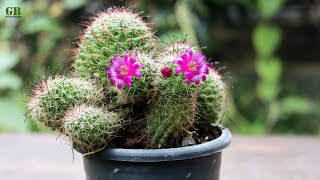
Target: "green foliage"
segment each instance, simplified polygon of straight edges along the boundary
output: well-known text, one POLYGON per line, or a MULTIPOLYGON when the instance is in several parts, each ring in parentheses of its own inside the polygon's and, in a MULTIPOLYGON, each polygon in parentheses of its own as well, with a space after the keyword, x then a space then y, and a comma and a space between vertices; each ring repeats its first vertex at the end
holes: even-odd
POLYGON ((18 64, 19 60, 19 55, 16 53, 11 53, 3 51, 1 51, 0 54, 0 71, 1 73, 7 71, 8 71, 18 64))
POLYGON ((270 102, 277 98, 277 96, 280 90, 278 86, 279 81, 281 76, 282 66, 280 59, 276 58, 271 58, 269 59, 258 59, 256 63, 256 69, 257 73, 261 79, 260 80, 257 85, 257 94, 259 98, 266 102, 270 102))
POLYGON ((71 9, 76 9, 83 6, 88 3, 87 0, 62 0, 63 5, 66 9, 73 10, 71 9))
MULTIPOLYGON (((311 112, 311 108, 310 103, 306 98, 292 97, 286 94, 284 97, 280 98, 279 95, 281 91, 280 81, 283 67, 280 59, 274 55, 281 41, 282 34, 279 28, 269 23, 259 23, 256 27, 252 35, 254 47, 257 54, 256 63, 256 71, 259 78, 256 88, 256 92, 257 96, 262 102, 266 108, 265 114, 260 115, 259 121, 260 126, 264 124, 265 132, 271 132, 274 127, 281 118, 295 114, 306 114, 311 112)), ((268 20, 277 13, 281 6, 285 1, 280 0, 278 1, 268 1, 258 0, 258 9, 264 20, 268 20)))
POLYGON ((285 0, 258 0, 257 3, 257 7, 260 13, 263 18, 270 18, 276 14, 280 9, 281 7, 285 2, 285 0))
POLYGON ((21 88, 22 84, 20 77, 15 74, 14 72, 10 71, 13 67, 17 65, 20 59, 18 54, 16 53, 12 53, 1 51, 0 52, 0 95, 2 91, 3 92, 10 90, 18 90, 21 88))
POLYGON ((313 110, 314 109, 313 107, 314 105, 308 100, 304 98, 295 96, 287 96, 281 100, 279 106, 283 115, 289 115, 306 114, 310 114, 313 110))
POLYGON ((193 13, 190 8, 187 0, 179 0, 176 2, 175 9, 175 14, 177 18, 177 22, 178 22, 181 29, 184 34, 188 34, 190 37, 190 41, 194 43, 197 41, 196 34, 194 26, 194 22, 196 22, 196 16, 193 15, 193 13))
POLYGON ((20 96, 16 94, 16 98, 14 97, 1 97, 0 100, 0 115, 1 113, 0 122, 0 132, 4 132, 8 131, 15 132, 26 132, 27 128, 24 123, 24 119, 25 109, 22 104, 21 99, 21 94, 20 96))
POLYGON ((259 56, 266 57, 267 57, 275 53, 275 51, 278 47, 281 41, 281 33, 280 29, 274 26, 269 25, 265 24, 259 24, 255 29, 253 35, 253 41, 254 47, 259 56))
POLYGON ((69 109, 66 113, 66 117, 64 118, 66 122, 64 126, 65 132, 73 144, 73 147, 80 149, 86 152, 93 152, 98 150, 107 145, 110 145, 111 141, 114 137, 121 126, 122 122, 122 118, 120 114, 113 112, 109 112, 105 110, 91 106, 82 105, 69 109))

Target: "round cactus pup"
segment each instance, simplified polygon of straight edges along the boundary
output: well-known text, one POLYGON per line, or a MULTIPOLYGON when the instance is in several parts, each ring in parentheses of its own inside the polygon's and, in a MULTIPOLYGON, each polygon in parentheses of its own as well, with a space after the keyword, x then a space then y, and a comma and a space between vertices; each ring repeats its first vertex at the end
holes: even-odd
POLYGON ((54 130, 56 129, 62 131, 64 113, 68 108, 78 104, 85 103, 100 103, 103 97, 101 92, 96 85, 92 82, 77 78, 70 78, 59 76, 55 77, 51 77, 37 84, 34 88, 28 106, 30 112, 31 118, 37 122, 43 123, 46 126, 54 130))
POLYGON ((118 131, 122 124, 123 119, 119 113, 109 112, 101 108, 90 106, 85 105, 81 105, 76 107, 71 108, 66 112, 64 129, 66 134, 70 139, 74 147, 86 152, 94 152, 103 147, 110 145, 111 141, 114 137, 116 132, 118 131))

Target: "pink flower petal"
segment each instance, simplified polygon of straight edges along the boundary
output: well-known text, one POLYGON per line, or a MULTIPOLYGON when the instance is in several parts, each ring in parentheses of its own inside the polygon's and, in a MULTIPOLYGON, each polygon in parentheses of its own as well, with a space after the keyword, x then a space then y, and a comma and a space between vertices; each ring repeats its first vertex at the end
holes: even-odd
POLYGON ((199 83, 199 76, 194 76, 193 79, 194 82, 197 86, 199 83))
POLYGON ((111 79, 111 84, 114 86, 116 82, 116 80, 115 79, 111 79))
POLYGON ((194 55, 194 59, 200 59, 203 55, 201 51, 199 51, 194 55))
POLYGON ((188 57, 187 53, 183 53, 178 56, 180 57, 176 59, 182 60, 187 58, 188 57))
POLYGON ((130 88, 132 86, 131 81, 129 82, 125 82, 127 88, 130 88))
POLYGON ((119 78, 118 83, 117 85, 118 89, 122 89, 124 81, 120 79, 119 78))
POLYGON ((143 65, 141 64, 136 64, 135 63, 134 68, 139 69, 139 68, 143 68, 143 65))
POLYGON ((193 57, 193 52, 190 48, 186 50, 188 54, 189 57, 193 57))
POLYGON ((175 69, 175 73, 178 74, 181 72, 182 72, 182 68, 180 66, 175 69))
POLYGON ((130 59, 130 63, 133 64, 138 61, 137 60, 135 57, 131 57, 130 59))
POLYGON ((190 79, 192 79, 193 75, 192 73, 186 73, 185 76, 185 78, 190 79))
POLYGON ((190 84, 191 79, 186 78, 185 80, 186 84, 190 84))
POLYGON ((126 53, 123 58, 123 59, 125 62, 129 61, 130 53, 126 53))
POLYGON ((141 72, 137 70, 134 75, 138 77, 139 78, 143 77, 142 76, 142 73, 141 72))

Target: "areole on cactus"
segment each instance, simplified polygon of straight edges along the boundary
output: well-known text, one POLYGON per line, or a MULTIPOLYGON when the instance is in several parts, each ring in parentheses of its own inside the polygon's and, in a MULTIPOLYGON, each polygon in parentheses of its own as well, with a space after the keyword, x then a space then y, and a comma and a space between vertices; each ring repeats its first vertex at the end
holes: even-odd
POLYGON ((225 110, 227 88, 218 72, 206 61, 206 57, 199 48, 185 41, 178 41, 161 48, 158 42, 148 26, 139 15, 123 8, 111 8, 96 15, 87 25, 86 29, 80 38, 79 47, 75 51, 74 72, 72 77, 66 77, 58 76, 44 81, 35 86, 29 105, 31 117, 38 122, 44 123, 48 127, 59 130, 67 136, 75 147, 87 152, 95 152, 104 147, 112 147, 112 142, 125 132, 133 134, 125 134, 145 142, 141 148, 157 148, 178 147, 182 145, 181 141, 184 137, 193 138, 197 130, 203 128, 198 124, 206 124, 205 128, 210 128, 212 124, 220 122, 225 110), (137 123, 140 129, 134 129, 137 123))

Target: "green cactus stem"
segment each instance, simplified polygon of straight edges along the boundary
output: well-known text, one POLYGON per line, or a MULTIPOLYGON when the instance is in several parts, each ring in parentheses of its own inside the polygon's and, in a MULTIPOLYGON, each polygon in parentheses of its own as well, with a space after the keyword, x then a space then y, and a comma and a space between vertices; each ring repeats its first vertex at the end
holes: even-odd
POLYGON ((193 126, 196 121, 197 107, 197 100, 198 88, 194 85, 189 85, 185 84, 184 79, 181 75, 175 75, 166 79, 162 85, 161 93, 156 102, 151 106, 149 114, 147 116, 147 135, 150 142, 150 146, 157 148, 170 147, 174 144, 185 135, 187 136, 191 134, 189 131, 193 126))

